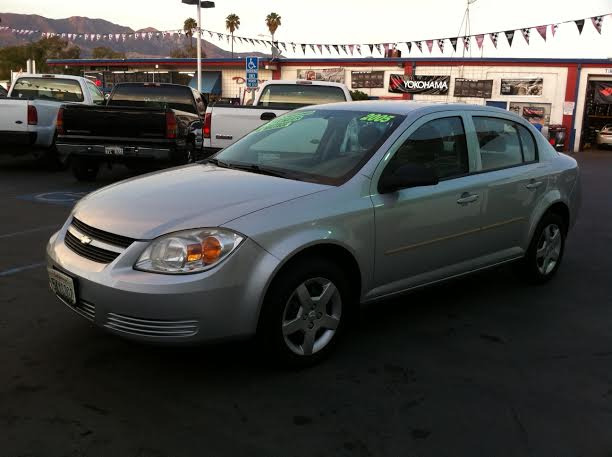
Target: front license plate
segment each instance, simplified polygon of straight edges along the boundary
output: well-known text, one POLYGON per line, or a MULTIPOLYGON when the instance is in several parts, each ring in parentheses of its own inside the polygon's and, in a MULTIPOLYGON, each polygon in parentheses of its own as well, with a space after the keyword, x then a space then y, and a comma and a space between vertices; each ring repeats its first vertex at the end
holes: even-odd
POLYGON ((124 153, 123 147, 115 146, 106 146, 105 149, 105 154, 108 155, 123 155, 124 153))
POLYGON ((74 280, 70 277, 54 269, 48 269, 49 282, 50 288, 55 294, 71 305, 76 305, 76 297, 74 284, 74 280))

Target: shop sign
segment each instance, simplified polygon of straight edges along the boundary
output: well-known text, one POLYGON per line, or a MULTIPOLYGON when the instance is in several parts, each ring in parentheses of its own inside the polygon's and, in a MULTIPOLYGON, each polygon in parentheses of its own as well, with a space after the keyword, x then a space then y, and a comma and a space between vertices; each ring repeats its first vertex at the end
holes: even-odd
POLYGON ((493 80, 475 80, 459 78, 455 78, 454 95, 456 97, 467 97, 488 98, 492 97, 493 80))
POLYGON ((437 95, 443 95, 448 94, 450 81, 450 76, 407 75, 391 74, 389 82, 389 92, 396 93, 424 94, 437 95))
POLYGON ((384 88, 384 71, 371 71, 367 72, 357 71, 352 71, 351 74, 351 85, 353 89, 368 88, 384 88))
POLYGON ((329 68, 325 69, 299 69, 297 72, 297 79, 316 81, 321 81, 341 83, 345 83, 345 72, 344 68, 329 68))
POLYGON ((501 79, 501 87, 500 91, 501 95, 518 96, 541 96, 543 93, 543 78, 533 78, 531 79, 501 79))

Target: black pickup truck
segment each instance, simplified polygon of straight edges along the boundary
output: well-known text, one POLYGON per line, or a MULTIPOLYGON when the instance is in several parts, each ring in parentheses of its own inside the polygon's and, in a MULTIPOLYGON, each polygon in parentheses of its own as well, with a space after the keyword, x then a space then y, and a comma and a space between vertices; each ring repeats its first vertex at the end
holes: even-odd
POLYGON ((106 104, 101 106, 65 105, 58 111, 56 144, 61 160, 70 160, 74 176, 81 181, 94 181, 101 164, 123 163, 132 169, 145 169, 162 165, 178 165, 193 162, 202 151, 202 130, 206 107, 202 97, 197 91, 183 85, 152 83, 124 83, 115 86, 106 104))

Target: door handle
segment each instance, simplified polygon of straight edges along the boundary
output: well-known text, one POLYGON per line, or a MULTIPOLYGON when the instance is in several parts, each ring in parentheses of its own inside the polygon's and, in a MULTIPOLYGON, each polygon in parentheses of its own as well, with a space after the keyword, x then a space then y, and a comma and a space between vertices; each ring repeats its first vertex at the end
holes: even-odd
POLYGON ((457 201, 457 203, 464 206, 470 203, 472 203, 478 200, 480 195, 476 194, 471 194, 465 191, 457 201))
POLYGON ((19 121, 14 122, 17 124, 23 124, 23 121, 17 120, 19 121))
POLYGON ((529 184, 526 185, 526 188, 532 190, 534 190, 540 187, 543 183, 542 181, 537 181, 531 180, 529 184))
POLYGON ((276 114, 272 112, 265 112, 261 114, 260 119, 263 120, 268 121, 273 119, 276 118, 276 114))

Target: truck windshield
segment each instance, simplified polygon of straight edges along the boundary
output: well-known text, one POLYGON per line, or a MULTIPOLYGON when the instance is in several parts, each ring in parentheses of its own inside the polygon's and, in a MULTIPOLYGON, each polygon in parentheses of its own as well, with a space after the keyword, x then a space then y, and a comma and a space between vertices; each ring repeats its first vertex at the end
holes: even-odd
POLYGON ((256 171, 274 171, 282 173, 288 178, 333 185, 340 185, 354 175, 378 149, 404 119, 402 115, 360 111, 303 109, 286 114, 269 122, 222 151, 215 156, 218 162, 239 168, 249 168, 256 171))
POLYGON ((183 111, 191 113, 197 113, 194 103, 192 93, 190 88, 186 86, 174 85, 163 85, 124 84, 117 85, 108 102, 108 106, 124 106, 165 109, 169 108, 174 110, 183 111))
POLYGON ((31 78, 20 78, 16 81, 11 94, 12 97, 32 99, 49 100, 53 100, 63 102, 82 102, 84 98, 79 82, 75 80, 65 79, 50 77, 33 77, 31 78))
POLYGON ((297 108, 305 106, 347 101, 343 90, 339 87, 302 84, 284 85, 286 84, 271 84, 264 88, 259 101, 259 106, 266 107, 275 107, 279 106, 297 108))

